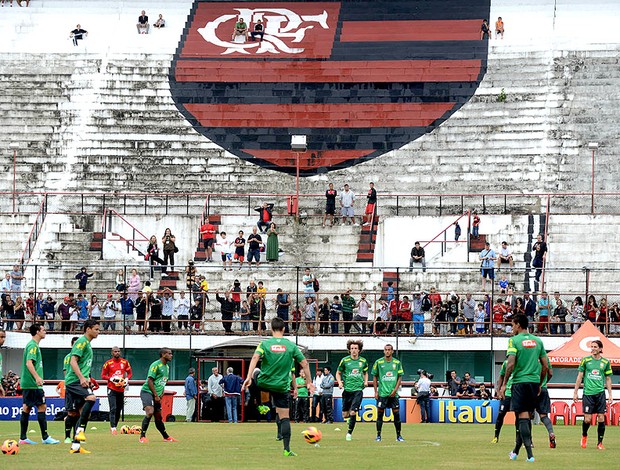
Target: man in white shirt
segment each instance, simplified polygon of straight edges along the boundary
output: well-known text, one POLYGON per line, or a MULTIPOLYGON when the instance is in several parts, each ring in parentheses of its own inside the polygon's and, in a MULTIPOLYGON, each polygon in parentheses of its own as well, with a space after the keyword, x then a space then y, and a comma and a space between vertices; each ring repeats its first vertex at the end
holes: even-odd
POLYGON ((430 400, 429 402, 430 394, 431 380, 427 377, 427 372, 423 370, 419 371, 420 376, 419 380, 415 383, 415 387, 417 391, 417 396, 416 400, 420 407, 422 423, 430 423, 430 400))
POLYGON ((167 287, 164 293, 162 303, 162 321, 163 331, 169 333, 171 330, 171 326, 173 318, 175 301, 171 291, 167 287))
POLYGON ((500 252, 498 258, 498 270, 501 270, 502 263, 508 263, 511 270, 513 267, 513 257, 511 251, 508 247, 507 241, 502 241, 500 252))
POLYGON ((190 299, 185 296, 185 292, 181 290, 180 294, 180 298, 176 300, 175 307, 178 323, 178 329, 180 330, 189 328, 189 317, 190 299))
POLYGON ((318 369, 314 378, 313 383, 315 387, 315 391, 313 395, 311 409, 311 413, 310 422, 322 422, 323 414, 323 410, 321 406, 320 406, 322 391, 321 385, 323 380, 323 373, 322 369, 318 369), (319 408, 318 417, 317 414, 317 406, 319 408))
POLYGON ((342 220, 344 226, 347 217, 349 217, 352 225, 356 225, 354 218, 354 210, 355 194, 349 189, 349 185, 345 183, 344 187, 344 191, 340 193, 340 200, 342 220))
POLYGON ((217 367, 213 367, 212 374, 208 379, 207 384, 207 390, 208 394, 206 406, 208 414, 210 414, 212 422, 220 421, 222 413, 224 401, 223 399, 224 391, 222 386, 220 383, 222 376, 219 372, 217 367))

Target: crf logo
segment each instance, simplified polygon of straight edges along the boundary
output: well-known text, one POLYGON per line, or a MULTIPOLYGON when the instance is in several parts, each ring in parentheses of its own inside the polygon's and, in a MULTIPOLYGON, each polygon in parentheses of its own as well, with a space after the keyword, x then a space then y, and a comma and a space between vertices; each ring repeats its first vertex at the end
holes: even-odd
POLYGON ((286 352, 286 347, 283 345, 272 345, 270 348, 271 351, 275 353, 281 353, 286 352))
POLYGON ((522 341, 522 346, 525 348, 535 348, 537 343, 536 342, 535 340, 526 340, 522 341))
POLYGON ((295 54, 300 54, 304 52, 304 48, 299 46, 303 41, 307 31, 316 27, 328 30, 328 16, 327 10, 319 11, 315 14, 299 14, 287 8, 235 8, 236 14, 224 14, 206 24, 204 28, 199 28, 198 31, 206 41, 224 49, 220 54, 225 55, 235 53, 250 54, 251 51, 257 54, 271 53, 276 54, 282 53, 295 54), (244 19, 250 32, 259 19, 264 24, 264 35, 262 41, 242 42, 237 42, 230 36, 238 19, 244 19))

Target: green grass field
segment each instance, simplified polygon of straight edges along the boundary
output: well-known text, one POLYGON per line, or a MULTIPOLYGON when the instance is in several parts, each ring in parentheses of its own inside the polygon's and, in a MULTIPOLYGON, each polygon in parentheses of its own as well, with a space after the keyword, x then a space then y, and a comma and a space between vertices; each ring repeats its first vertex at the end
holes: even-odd
MULTIPOLYGON (((282 443, 275 441, 275 424, 257 424, 167 423, 168 432, 181 442, 165 444, 152 423, 148 433, 149 443, 139 445, 137 435, 110 435, 107 423, 95 422, 88 425, 86 448, 91 451, 92 455, 73 455, 68 453, 69 445, 45 446, 22 446, 18 456, 0 455, 0 468, 29 469, 86 468, 90 469, 143 468, 186 468, 251 469, 315 468, 335 465, 339 468, 366 469, 409 467, 425 462, 425 469, 496 469, 538 466, 547 469, 588 468, 614 469, 619 467, 620 431, 619 427, 608 427, 605 440, 606 451, 596 450, 596 427, 591 427, 589 447, 582 450, 579 445, 581 426, 556 426, 558 449, 549 449, 546 431, 542 425, 533 427, 536 463, 525 463, 525 449, 516 462, 509 461, 507 455, 514 440, 514 426, 504 426, 499 444, 490 444, 494 428, 490 425, 403 424, 404 443, 396 443, 393 424, 385 423, 383 431, 383 443, 374 442, 375 424, 357 423, 352 442, 345 442, 345 423, 318 426, 324 434, 319 448, 306 444, 300 433, 307 425, 293 424, 292 449, 299 454, 294 458, 282 457, 282 443), (94 425, 98 430, 89 430, 94 425)), ((18 438, 19 422, 0 422, 0 439, 18 438)), ((62 438, 62 423, 52 422, 49 430, 53 437, 62 438)), ((31 428, 37 431, 28 435, 35 440, 40 439, 36 422, 31 422, 31 428)))

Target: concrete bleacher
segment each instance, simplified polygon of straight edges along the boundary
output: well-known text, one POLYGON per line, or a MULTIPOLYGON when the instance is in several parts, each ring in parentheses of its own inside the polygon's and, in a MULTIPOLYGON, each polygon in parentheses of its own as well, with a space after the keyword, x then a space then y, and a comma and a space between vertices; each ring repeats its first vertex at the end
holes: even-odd
MULTIPOLYGON (((134 26, 142 5, 138 2, 72 2, 46 0, 24 8, 4 9, 0 18, 3 40, 0 46, 0 148, 6 149, 11 141, 19 143, 17 155, 18 191, 218 192, 227 193, 293 193, 295 177, 261 168, 234 156, 197 132, 181 115, 171 96, 169 78, 171 63, 192 2, 149 2, 147 12, 152 22, 161 11, 168 22, 166 29, 138 36, 134 26), (90 34, 77 48, 68 39, 68 32, 79 22, 90 34)), ((481 192, 539 193, 590 190, 588 141, 598 141, 601 146, 597 153, 596 190, 614 191, 620 188, 616 175, 618 109, 613 98, 620 83, 617 61, 620 38, 613 28, 576 29, 577 19, 591 25, 605 24, 618 9, 616 2, 605 1, 493 1, 490 20, 502 15, 507 26, 504 41, 490 41, 487 72, 473 98, 437 129, 404 147, 356 166, 300 180, 302 193, 321 193, 328 181, 349 182, 360 196, 371 179, 377 183, 381 218, 396 214, 395 201, 380 198, 384 192, 472 194, 467 205, 479 206, 481 192), (496 101, 503 88, 507 102, 496 101)), ((315 223, 299 227, 288 223, 280 245, 287 245, 286 264, 354 265, 360 233, 344 226, 325 230, 315 223), (298 243, 309 229, 309 240, 298 243), (324 255, 334 247, 333 257, 324 255)), ((571 232, 571 220, 550 221, 550 246, 556 240, 567 249, 584 235, 581 229, 571 232)), ((70 237, 80 239, 66 259, 90 261, 90 254, 80 259, 78 245, 88 243, 88 235, 68 235, 48 224, 51 247, 70 246, 70 237)), ((516 219, 492 240, 497 248, 501 237, 509 233, 515 244, 526 246, 529 235, 516 219)), ((510 201, 517 214, 540 213, 542 197, 532 196, 510 201)), ((552 208, 558 212, 583 213, 589 209, 589 198, 567 199, 552 208)), ((407 282, 410 286, 461 282, 457 274, 421 278, 417 272, 407 282)), ((0 180, 0 191, 11 191, 12 154, 3 150, 0 168, 7 177, 0 180)), ((554 267, 579 264, 583 262, 554 249, 549 258, 554 267)), ((399 211, 413 215, 420 201, 401 197, 399 211)), ((436 215, 436 199, 421 199, 423 213, 436 215)), ((602 254, 606 239, 593 237, 592 251, 602 254)), ((16 248, 1 249, 5 258, 13 259, 16 248)), ((127 204, 141 207, 142 200, 130 197, 127 204)), ((463 282, 468 286, 478 281, 474 273, 463 282)), ((459 197, 443 203, 459 208, 459 197)), ((503 197, 489 211, 498 214, 503 197)), ((21 237, 19 228, 10 229, 14 239, 21 237)), ((380 277, 359 284, 379 285, 380 277)), ((69 210, 73 202, 69 195, 64 203, 69 210)), ((338 290, 352 278, 335 285, 338 290)))

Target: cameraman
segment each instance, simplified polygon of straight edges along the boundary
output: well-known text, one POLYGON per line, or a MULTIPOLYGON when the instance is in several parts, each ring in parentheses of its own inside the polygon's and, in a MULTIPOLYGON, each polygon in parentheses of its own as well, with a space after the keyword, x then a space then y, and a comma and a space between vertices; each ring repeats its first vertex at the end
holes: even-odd
POLYGON ((428 376, 428 373, 424 370, 418 370, 420 378, 415 384, 415 388, 417 391, 417 396, 416 400, 420 408, 422 423, 430 423, 430 395, 431 381, 428 376))

